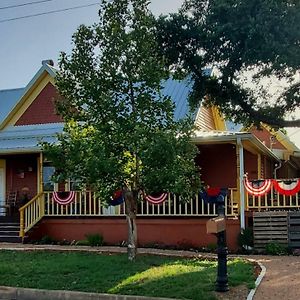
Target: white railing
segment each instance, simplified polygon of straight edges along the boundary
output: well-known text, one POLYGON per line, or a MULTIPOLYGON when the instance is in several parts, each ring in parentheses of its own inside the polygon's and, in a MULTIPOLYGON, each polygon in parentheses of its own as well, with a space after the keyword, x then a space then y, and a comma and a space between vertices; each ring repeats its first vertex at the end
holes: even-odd
MULTIPOLYGON (((120 205, 107 207, 99 198, 97 198, 94 192, 85 191, 83 192, 76 192, 74 201, 67 205, 60 205, 52 200, 52 192, 45 192, 45 216, 82 216, 86 217, 93 216, 125 216, 125 205, 124 203, 120 205)), ((152 204, 147 201, 139 201, 137 215, 138 216, 148 217, 161 216, 199 216, 197 217, 206 216, 213 216, 217 215, 216 206, 215 204, 206 203, 197 195, 188 202, 182 203, 180 197, 169 193, 167 200, 159 205, 152 204)), ((229 197, 226 197, 225 209, 228 216, 236 215, 234 197, 234 189, 232 189, 229 197)))
MULTIPOLYGON (((67 205, 61 205, 54 201, 52 196, 53 192, 46 192, 39 194, 31 200, 27 204, 20 208, 20 236, 24 237, 27 232, 44 216, 49 217, 91 217, 95 216, 110 217, 116 217, 125 216, 125 204, 114 206, 106 206, 96 195, 96 193, 89 191, 76 191, 74 201, 67 205)), ((137 215, 139 217, 211 217, 217 215, 217 209, 215 204, 206 203, 196 194, 189 202, 183 203, 180 198, 180 196, 169 194, 167 199, 162 204, 158 205, 151 204, 147 201, 139 201, 137 215)), ((234 216, 238 214, 236 194, 236 189, 229 189, 229 194, 226 198, 225 205, 225 211, 227 216, 234 216)))
POLYGON ((263 196, 254 196, 249 194, 245 190, 246 196, 246 209, 249 210, 256 210, 261 211, 261 210, 284 209, 299 209, 300 200, 299 195, 298 193, 292 196, 287 196, 280 194, 273 189, 273 187, 272 187, 270 192, 267 194, 263 196))

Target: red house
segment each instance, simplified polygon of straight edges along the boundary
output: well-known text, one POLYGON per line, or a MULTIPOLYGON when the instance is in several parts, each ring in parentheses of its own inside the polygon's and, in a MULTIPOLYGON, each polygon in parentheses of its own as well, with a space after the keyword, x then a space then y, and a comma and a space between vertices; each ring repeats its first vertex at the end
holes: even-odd
MULTIPOLYGON (((53 192, 59 189, 74 190, 72 182, 68 182, 62 187, 50 181, 54 169, 43 155, 40 146, 41 141, 55 142, 57 133, 63 130, 62 118, 56 114, 54 100, 57 95, 54 78, 57 71, 49 61, 43 61, 42 66, 25 88, 0 91, 0 241, 20 241, 24 239, 39 239, 46 234, 58 240, 80 240, 90 233, 101 233, 108 244, 118 244, 127 238, 127 226, 122 205, 107 208, 101 205, 101 199, 96 198, 92 191, 76 191, 74 201, 67 205, 60 205, 53 200, 53 192), (19 232, 8 232, 3 229, 12 220, 16 222, 19 232), (23 238, 18 240, 16 236, 23 238)), ((270 129, 264 127, 263 131, 252 130, 241 132, 228 129, 229 123, 225 122, 216 108, 206 108, 203 104, 195 114, 195 123, 197 127, 192 142, 199 147, 200 153, 196 159, 201 168, 202 179, 206 185, 222 187, 227 187, 229 191, 226 201, 227 227, 227 236, 229 248, 233 250, 237 248, 237 238, 239 231, 250 223, 253 211, 262 209, 261 205, 251 202, 243 187, 243 177, 246 172, 250 179, 271 178, 275 175, 296 177, 299 171, 299 166, 297 158, 298 148, 285 137, 284 143, 279 137, 280 133, 273 134, 270 129), (282 163, 287 159, 290 163, 282 163)), ((137 221, 139 241, 140 245, 154 244, 177 245, 195 247, 206 246, 217 241, 214 236, 206 233, 206 221, 217 214, 215 204, 207 204, 197 194, 189 203, 181 204, 177 196, 169 195, 161 205, 155 205, 148 202, 140 202, 137 221)), ((164 93, 172 98, 176 105, 175 118, 182 118, 188 111, 187 99, 191 88, 189 83, 184 81, 168 80, 164 86, 164 93)))

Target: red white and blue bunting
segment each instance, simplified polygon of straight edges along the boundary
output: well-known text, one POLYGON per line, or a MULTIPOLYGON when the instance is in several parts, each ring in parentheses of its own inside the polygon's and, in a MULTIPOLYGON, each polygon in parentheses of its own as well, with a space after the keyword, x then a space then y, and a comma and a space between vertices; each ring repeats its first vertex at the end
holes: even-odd
POLYGON ((200 196, 206 204, 207 203, 211 203, 222 204, 225 202, 225 198, 227 195, 228 190, 227 188, 213 187, 208 187, 206 190, 200 191, 200 196))
POLYGON ((53 192, 52 199, 57 203, 61 205, 67 205, 74 201, 75 197, 75 191, 70 191, 68 192, 53 192))
POLYGON ((118 191, 114 192, 113 197, 110 199, 109 204, 110 206, 114 206, 121 205, 124 201, 123 191, 121 190, 116 190, 118 191))
POLYGON ((272 186, 272 180, 270 179, 265 179, 249 181, 247 177, 245 177, 244 180, 244 184, 245 188, 250 195, 257 196, 262 196, 268 193, 270 190, 272 186))
POLYGON ((275 190, 279 193, 283 195, 290 196, 294 195, 300 191, 300 180, 298 179, 294 179, 292 180, 273 180, 273 186, 275 190))
POLYGON ((144 195, 144 198, 149 202, 152 204, 158 205, 164 202, 167 198, 168 194, 166 193, 161 193, 161 194, 156 196, 152 195, 144 195))

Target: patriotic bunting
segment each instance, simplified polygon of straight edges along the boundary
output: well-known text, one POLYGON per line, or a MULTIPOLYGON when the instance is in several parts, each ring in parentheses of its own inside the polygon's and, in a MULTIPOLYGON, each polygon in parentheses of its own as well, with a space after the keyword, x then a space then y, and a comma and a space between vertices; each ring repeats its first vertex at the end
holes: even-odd
POLYGON ((160 195, 156 196, 148 195, 144 195, 144 198, 149 202, 152 204, 156 204, 157 205, 163 203, 166 199, 168 194, 166 193, 161 193, 160 195))
POLYGON ((226 188, 218 188, 220 187, 212 188, 210 187, 200 192, 200 196, 204 201, 206 203, 213 203, 220 204, 225 202, 225 198, 227 194, 228 189, 226 188))
POLYGON ((245 177, 244 182, 245 189, 246 189, 248 193, 254 196, 262 196, 269 192, 271 188, 272 184, 272 180, 270 179, 261 180, 249 181, 247 177, 245 177))
POLYGON ((273 185, 275 190, 279 193, 283 195, 290 196, 294 195, 300 191, 300 180, 298 179, 294 179, 296 180, 273 180, 273 185))
POLYGON ((119 191, 114 192, 112 199, 110 199, 109 204, 111 206, 116 206, 122 204, 124 202, 123 191, 121 190, 117 190, 119 191))
POLYGON ((67 192, 53 192, 52 199, 57 203, 61 205, 67 205, 71 203, 75 198, 75 193, 74 191, 71 191, 67 192))

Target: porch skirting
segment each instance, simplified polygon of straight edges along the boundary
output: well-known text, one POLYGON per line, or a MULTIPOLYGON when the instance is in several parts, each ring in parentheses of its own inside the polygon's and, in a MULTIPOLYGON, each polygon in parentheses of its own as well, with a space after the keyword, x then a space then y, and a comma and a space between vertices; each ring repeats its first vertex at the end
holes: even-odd
MULTIPOLYGON (((139 246, 152 246, 156 244, 170 246, 180 246, 184 248, 200 247, 204 247, 210 244, 216 244, 217 241, 214 235, 206 233, 206 223, 209 218, 141 218, 137 218, 138 238, 138 242, 139 246)), ((98 233, 103 236, 105 243, 109 245, 118 245, 127 240, 127 224, 125 218, 107 217, 103 218, 55 218, 43 218, 38 225, 29 232, 29 240, 37 240, 47 235, 56 240, 82 240, 86 238, 85 235, 98 233)), ((229 251, 236 251, 238 246, 237 241, 238 235, 240 231, 240 221, 237 219, 226 219, 227 242, 229 251)))

